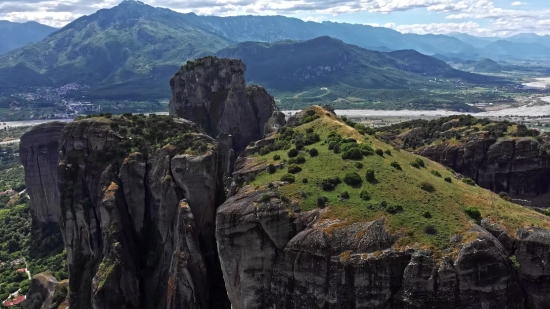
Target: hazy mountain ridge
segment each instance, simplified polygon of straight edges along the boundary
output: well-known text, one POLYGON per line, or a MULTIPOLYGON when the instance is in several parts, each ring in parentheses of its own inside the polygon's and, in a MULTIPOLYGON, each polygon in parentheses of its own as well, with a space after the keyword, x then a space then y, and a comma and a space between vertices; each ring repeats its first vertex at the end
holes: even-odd
POLYGON ((42 40, 58 29, 51 27, 36 22, 16 23, 4 20, 0 20, 0 54, 3 54, 26 45, 27 44, 37 42, 42 40))
POLYGON ((456 78, 475 83, 499 83, 499 80, 455 70, 443 61, 422 54, 413 50, 402 50, 385 53, 364 49, 354 45, 346 44, 340 40, 325 36, 306 41, 288 41, 273 43, 247 42, 238 44, 219 51, 216 55, 221 57, 240 58, 248 65, 247 75, 250 80, 277 90, 295 90, 309 86, 320 87, 328 87, 335 84, 345 84, 351 87, 364 88, 372 88, 403 89, 412 86, 426 84, 430 78, 438 77, 445 78, 456 78))
MULTIPOLYGON (((281 16, 246 16, 228 17, 200 16, 193 14, 182 14, 163 8, 156 8, 137 1, 125 1, 113 8, 100 10, 92 15, 81 17, 43 40, 11 52, 0 58, 0 91, 8 92, 14 89, 44 85, 59 85, 75 82, 84 83, 96 88, 92 96, 155 98, 165 97, 168 91, 165 81, 187 60, 215 53, 238 42, 249 41, 313 40, 318 37, 337 37, 343 43, 358 45, 330 51, 338 53, 343 51, 364 54, 358 58, 382 57, 384 67, 375 62, 368 65, 369 72, 364 71, 366 66, 346 68, 347 83, 361 87, 401 88, 423 83, 424 78, 420 79, 411 75, 418 73, 450 78, 461 78, 468 82, 479 83, 491 82, 486 79, 441 66, 435 58, 414 54, 418 63, 398 61, 390 55, 381 56, 366 50, 358 51, 360 47, 386 51, 402 49, 408 49, 426 53, 448 53, 450 49, 455 53, 465 54, 476 48, 453 37, 438 35, 403 34, 391 29, 332 22, 315 23, 281 16), (414 71, 421 61, 421 66, 440 67, 443 71, 414 71), (360 74, 350 79, 350 74, 360 74), (389 72, 387 66, 394 66, 389 72), (394 59, 388 62, 388 57, 394 59)), ((305 76, 315 74, 339 79, 341 75, 325 72, 304 72, 305 76)), ((278 66, 283 63, 292 70, 283 54, 277 55, 274 64, 278 66)), ((250 64, 248 73, 254 81, 257 61, 246 61, 250 64)), ((318 46, 303 52, 321 57, 323 52, 318 46)), ((304 84, 290 85, 280 73, 278 79, 289 87, 300 87, 304 84)), ((238 57, 238 53, 229 53, 225 49, 224 56, 238 57)), ((316 42, 320 44, 334 41, 325 39, 316 42)), ((329 56, 340 59, 336 53, 329 56)), ((267 58, 260 61, 271 61, 267 58)))

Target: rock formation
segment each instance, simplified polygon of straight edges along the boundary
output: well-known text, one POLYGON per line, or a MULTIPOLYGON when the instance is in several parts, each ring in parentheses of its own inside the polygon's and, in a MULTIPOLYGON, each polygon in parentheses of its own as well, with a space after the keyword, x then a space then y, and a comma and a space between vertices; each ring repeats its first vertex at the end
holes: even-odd
POLYGON ((27 300, 20 306, 24 309, 63 309, 68 308, 68 298, 67 300, 68 292, 68 281, 66 280, 59 282, 56 279, 51 273, 46 272, 35 275, 32 279, 30 290, 27 295, 27 300))
POLYGON ((31 131, 22 136, 20 147, 20 158, 25 170, 25 182, 27 186, 27 192, 31 199, 31 211, 33 216, 33 220, 42 224, 57 223, 60 217, 59 202, 59 194, 57 183, 58 143, 66 123, 60 122, 53 122, 35 126, 31 131))
POLYGON ((228 304, 222 282, 214 237, 215 210, 224 197, 219 166, 223 166, 219 148, 214 139, 200 133, 194 124, 167 117, 132 117, 134 118, 92 119, 76 121, 67 126, 60 141, 59 183, 62 230, 66 241, 70 280, 70 305, 75 308, 227 308, 228 304), (167 144, 149 147, 151 141, 159 138, 167 144))
MULTIPOLYGON (((550 306, 550 296, 544 292, 549 283, 550 268, 546 265, 550 258, 550 232, 542 229, 518 229, 516 235, 510 235, 497 224, 485 219, 479 225, 473 224, 468 233, 470 241, 456 235, 449 241, 456 243, 455 249, 445 250, 443 256, 435 256, 434 252, 416 247, 402 247, 395 245, 399 235, 392 235, 386 230, 384 217, 371 222, 347 224, 326 216, 324 208, 302 213, 300 207, 286 201, 273 189, 259 189, 244 185, 218 209, 216 232, 219 253, 227 291, 234 309, 255 308, 385 308, 469 308, 545 308, 550 306)), ((252 158, 240 157, 235 177, 249 179, 266 167, 252 158)), ((257 142, 256 144, 273 144, 271 139, 257 142)), ((243 154, 254 153, 253 145, 243 154)), ((277 182, 275 188, 286 184, 277 182)))
POLYGON ((187 119, 196 123, 212 137, 216 137, 221 133, 230 134, 233 138, 233 148, 238 155, 251 142, 262 138, 284 124, 284 119, 278 111, 273 98, 262 88, 258 86, 246 86, 244 76, 247 67, 240 60, 214 57, 207 57, 185 64, 175 75, 170 82, 172 91, 170 106, 170 115, 187 119))
POLYGON ((49 254, 54 255, 62 252, 64 245, 59 225, 61 217, 59 194, 57 179, 57 166, 59 158, 58 142, 67 123, 61 122, 52 122, 37 126, 22 136, 19 150, 21 163, 24 167, 25 173, 26 191, 30 198, 30 209, 32 220, 32 224, 29 255, 34 258, 42 258, 49 254))
MULTIPOLYGON (((386 144, 360 133, 320 107, 294 117, 293 128, 285 128, 279 135, 263 136, 279 128, 285 119, 274 107, 272 98, 260 87, 244 87, 244 65, 236 60, 207 58, 187 64, 172 80, 171 113, 197 122, 161 116, 104 116, 81 119, 64 126, 56 149, 25 142, 20 153, 36 198, 57 198, 57 207, 35 206, 43 221, 58 219, 66 246, 70 280, 69 299, 71 308, 86 309, 170 309, 321 308, 328 309, 353 308, 394 309, 425 308, 488 309, 550 308, 550 231, 515 221, 513 229, 488 217, 479 221, 470 219, 460 208, 454 215, 459 233, 439 241, 447 246, 442 249, 429 248, 429 243, 400 243, 416 231, 388 225, 399 221, 383 210, 372 210, 373 217, 336 218, 330 204, 305 210, 297 199, 311 196, 296 186, 294 201, 280 193, 291 184, 282 181, 245 185, 256 177, 275 176, 261 173, 270 168, 280 172, 286 163, 269 166, 269 160, 256 156, 263 151, 281 151, 303 142, 300 157, 311 147, 331 147, 323 139, 338 130, 332 137, 365 155, 365 163, 378 167, 387 190, 379 190, 377 194, 395 195, 389 187, 404 191, 403 185, 415 187, 418 202, 423 196, 432 201, 457 190, 425 192, 415 185, 418 173, 433 180, 437 187, 457 185, 461 192, 476 191, 471 200, 497 196, 479 188, 447 182, 425 170, 409 171, 406 185, 401 179, 390 160, 406 161, 414 156, 407 152, 376 154, 371 146, 387 148, 386 144), (37 190, 53 182, 59 191, 37 190), (52 174, 52 162, 57 166, 56 180, 52 174), (231 182, 225 181, 235 168, 231 182)), ((303 173, 317 164, 312 157, 345 160, 324 148, 315 155, 310 152, 303 173)), ((340 172, 363 168, 347 160, 333 166, 340 172)), ((490 210, 501 209, 525 209, 499 199, 490 210)), ((528 215, 548 226, 548 218, 532 211, 528 215)), ((38 289, 32 294, 51 297, 51 289, 38 289)), ((521 158, 529 157, 531 147, 514 145, 522 149, 521 158)), ((353 207, 373 207, 362 197, 353 207)), ((38 136, 50 127, 46 126, 24 137, 38 136)), ((483 153, 502 154, 503 150, 489 150, 493 142, 483 153)), ((355 199, 359 200, 358 188, 350 187, 355 199)), ((386 201, 377 200, 377 204, 389 211, 386 201)), ((441 236, 423 234, 415 240, 441 236)), ((351 206, 341 199, 340 208, 351 206)), ((513 214, 527 221, 521 212, 513 214)), ((422 209, 416 205, 403 205, 410 208, 422 209)), ((430 202, 418 206, 431 207, 430 202)))
POLYGON ((546 193, 550 191, 550 157, 541 154, 539 142, 530 138, 525 137, 521 138, 506 138, 502 139, 490 138, 472 138, 459 145, 452 145, 445 143, 427 146, 419 149, 415 152, 421 155, 452 168, 457 172, 475 180, 478 185, 496 192, 504 191, 516 196, 532 197, 546 193))

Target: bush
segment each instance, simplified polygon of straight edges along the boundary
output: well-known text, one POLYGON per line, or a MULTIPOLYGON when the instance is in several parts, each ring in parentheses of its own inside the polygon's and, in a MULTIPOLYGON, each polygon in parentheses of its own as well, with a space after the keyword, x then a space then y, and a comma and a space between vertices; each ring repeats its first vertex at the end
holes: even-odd
POLYGON ((434 170, 431 171, 431 172, 434 176, 438 177, 442 177, 442 176, 438 171, 434 170))
POLYGON ((420 184, 420 188, 425 191, 428 192, 434 192, 435 190, 435 188, 431 183, 427 182, 423 182, 420 184))
POLYGON ((303 178, 302 181, 302 183, 307 184, 308 183, 308 179, 307 178, 303 178))
POLYGON ((414 162, 415 162, 421 167, 425 167, 425 162, 420 158, 416 158, 414 162))
POLYGON ((277 170, 277 169, 273 164, 269 164, 268 168, 268 172, 271 174, 274 174, 277 170))
POLYGON ((325 207, 328 202, 328 198, 324 196, 321 196, 317 198, 317 206, 321 208, 325 207))
POLYGON ((395 161, 394 161, 390 163, 391 166, 398 170, 402 170, 402 169, 399 163, 395 161))
POLYGON ((452 183, 452 181, 451 177, 445 177, 444 180, 449 183, 452 183))
POLYGON ((508 194, 507 192, 500 192, 499 195, 501 198, 507 201, 511 202, 512 200, 512 199, 508 194))
POLYGON ((319 153, 317 149, 315 148, 313 148, 309 150, 309 154, 311 157, 315 157, 318 156, 319 153))
POLYGON ((333 151, 336 155, 337 154, 341 152, 340 147, 340 145, 338 144, 336 144, 333 149, 333 151))
POLYGON ((382 156, 383 156, 384 153, 382 149, 376 149, 375 152, 377 155, 382 156))
POLYGON ((289 153, 287 153, 289 158, 292 158, 298 156, 299 152, 297 149, 292 149, 287 152, 289 153))
POLYGON ((357 162, 356 161, 355 166, 357 169, 362 169, 363 168, 363 164, 361 162, 357 162))
POLYGON ((288 173, 295 174, 296 174, 302 171, 302 168, 299 166, 295 164, 293 164, 288 167, 288 173))
POLYGON ((391 150, 389 149, 387 149, 383 152, 386 154, 391 156, 392 154, 391 150))
POLYGON ((307 128, 306 131, 306 133, 313 133, 314 132, 313 128, 307 128))
POLYGON ((411 164, 410 165, 415 168, 420 168, 420 167, 417 162, 413 161, 409 163, 411 164))
POLYGON ((362 181, 362 179, 359 174, 355 173, 349 173, 345 175, 344 180, 345 183, 351 186, 356 186, 361 185, 362 181))
POLYGON ((334 141, 331 141, 328 146, 328 148, 329 150, 333 150, 338 143, 334 141))
POLYGON ((474 207, 468 207, 464 210, 467 215, 468 213, 468 216, 477 221, 481 220, 481 214, 478 208, 474 207))
POLYGON ((264 194, 261 199, 261 202, 266 203, 270 201, 271 199, 271 198, 268 194, 264 194))
POLYGON ((261 148, 259 152, 260 155, 265 155, 271 152, 271 148, 270 150, 269 146, 265 146, 261 148))
POLYGON ((430 212, 429 211, 425 211, 423 214, 423 217, 426 218, 432 218, 432 216, 430 212))
POLYGON ((426 234, 433 235, 437 234, 437 230, 433 225, 429 225, 424 228, 424 231, 426 234))
POLYGON ((341 193, 340 196, 342 199, 349 199, 350 197, 349 193, 346 191, 345 191, 341 193))
POLYGON ((335 189, 337 185, 341 183, 341 179, 339 177, 335 176, 336 177, 332 177, 324 179, 321 181, 320 186, 324 191, 330 191, 335 189))
POLYGON ((469 185, 474 186, 476 185, 474 181, 470 178, 463 178, 462 181, 463 182, 469 185))
POLYGON ((370 200, 371 198, 370 194, 365 190, 362 190, 360 194, 360 198, 366 201, 370 200))
POLYGON ((274 155, 273 160, 276 161, 280 160, 281 159, 280 155, 274 155))
POLYGON ((271 181, 268 185, 268 188, 273 188, 274 186, 274 185, 271 181))
POLYGON ((351 148, 343 153, 342 157, 343 159, 360 160, 363 158, 363 155, 360 149, 358 148, 351 148))
POLYGON ((299 164, 304 164, 306 161, 305 157, 301 156, 299 156, 295 158, 296 163, 299 164))
POLYGON ((302 142, 298 141, 295 143, 295 148, 298 150, 302 150, 304 148, 304 144, 302 142))
POLYGON ((366 180, 369 182, 373 182, 375 179, 375 171, 372 169, 368 169, 366 172, 366 180))
POLYGON ((295 181, 295 177, 293 175, 289 174, 287 174, 283 175, 280 179, 282 181, 290 183, 294 183, 295 181))
POLYGON ((386 208, 386 212, 390 214, 396 214, 402 212, 403 212, 403 207, 399 205, 395 205, 397 206, 390 206, 386 208))

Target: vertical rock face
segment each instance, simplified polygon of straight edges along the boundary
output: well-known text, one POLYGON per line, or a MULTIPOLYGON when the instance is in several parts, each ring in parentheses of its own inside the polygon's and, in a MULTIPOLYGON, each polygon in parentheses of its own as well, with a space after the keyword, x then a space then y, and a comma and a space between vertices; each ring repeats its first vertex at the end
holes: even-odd
POLYGON ((57 185, 58 144, 62 131, 66 124, 62 122, 52 122, 35 126, 31 131, 22 136, 20 147, 20 159, 25 171, 25 180, 27 187, 27 192, 31 199, 31 211, 33 216, 33 220, 45 224, 58 222, 60 215, 59 206, 59 193, 57 185))
MULTIPOLYGON (((202 145, 194 150, 169 144, 160 148, 136 149, 125 148, 140 135, 126 136, 125 131, 137 132, 139 124, 130 129, 120 128, 129 123, 92 118, 71 123, 65 129, 60 141, 59 177, 61 226, 66 242, 70 279, 70 307, 83 309, 100 308, 156 308, 161 309, 198 308, 228 308, 228 303, 221 277, 214 236, 215 210, 223 195, 219 166, 221 158, 219 147, 213 139, 198 132, 192 123, 172 121, 166 127, 183 135, 189 145, 202 145)), ((155 124, 144 130, 155 130, 155 124)), ((145 131, 140 138, 147 138, 145 131)))
POLYGON ((285 121, 278 115, 274 99, 263 88, 256 86, 246 87, 244 75, 247 66, 239 60, 213 57, 206 57, 187 64, 180 69, 171 80, 172 94, 170 104, 170 115, 184 118, 195 122, 211 136, 215 137, 222 133, 229 134, 233 137, 233 148, 238 155, 251 142, 263 138, 266 133, 270 133, 285 121))
POLYGON ((495 192, 508 192, 514 195, 529 197, 543 194, 550 191, 550 158, 541 154, 539 142, 529 138, 504 139, 486 138, 477 138, 466 141, 460 147, 443 143, 422 148, 417 153, 430 159, 441 163, 452 168, 456 171, 475 180, 479 185, 495 192))

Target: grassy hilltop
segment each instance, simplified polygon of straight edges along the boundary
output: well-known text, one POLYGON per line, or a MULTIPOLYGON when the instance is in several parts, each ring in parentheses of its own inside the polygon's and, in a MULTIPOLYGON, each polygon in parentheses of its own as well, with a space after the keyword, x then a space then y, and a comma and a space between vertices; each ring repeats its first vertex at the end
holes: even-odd
POLYGON ((470 182, 456 179, 454 173, 441 165, 405 151, 396 149, 372 136, 363 133, 370 130, 338 117, 319 107, 313 107, 303 115, 300 126, 284 129, 277 134, 275 144, 261 149, 260 154, 253 155, 255 164, 273 165, 248 184, 257 187, 276 187, 280 194, 290 201, 298 202, 303 210, 310 210, 319 207, 329 207, 323 216, 335 220, 341 220, 341 224, 375 220, 385 216, 388 230, 403 235, 397 244, 403 246, 414 243, 441 250, 449 245, 449 238, 456 234, 465 234, 466 239, 472 224, 486 217, 510 231, 510 235, 515 235, 514 229, 523 226, 550 227, 550 221, 543 215, 506 201, 497 195, 470 182), (273 185, 282 179, 293 183, 281 186, 273 185), (285 162, 282 168, 276 167, 285 162))

